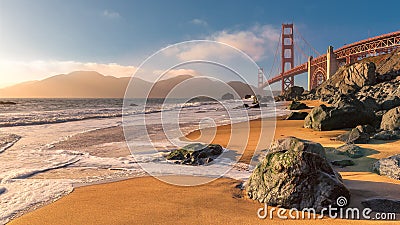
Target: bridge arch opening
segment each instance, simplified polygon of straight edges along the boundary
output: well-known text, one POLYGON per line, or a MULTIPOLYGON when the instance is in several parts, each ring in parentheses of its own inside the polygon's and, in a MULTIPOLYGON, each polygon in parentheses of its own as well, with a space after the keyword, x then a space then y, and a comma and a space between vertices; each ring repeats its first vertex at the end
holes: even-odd
POLYGON ((326 79, 326 72, 323 68, 319 67, 320 68, 316 69, 312 77, 312 88, 314 88, 318 86, 323 83, 326 79))

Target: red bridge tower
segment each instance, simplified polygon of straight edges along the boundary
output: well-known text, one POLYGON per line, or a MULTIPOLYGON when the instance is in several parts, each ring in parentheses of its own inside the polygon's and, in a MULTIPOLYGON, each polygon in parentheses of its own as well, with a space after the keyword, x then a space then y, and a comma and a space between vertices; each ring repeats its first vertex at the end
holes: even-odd
POLYGON ((281 45, 282 43, 281 50, 282 50, 281 57, 281 62, 282 84, 282 92, 283 92, 289 88, 294 86, 294 76, 291 76, 287 77, 283 76, 284 72, 293 68, 294 66, 294 40, 293 35, 294 31, 293 28, 293 24, 282 24, 281 45))

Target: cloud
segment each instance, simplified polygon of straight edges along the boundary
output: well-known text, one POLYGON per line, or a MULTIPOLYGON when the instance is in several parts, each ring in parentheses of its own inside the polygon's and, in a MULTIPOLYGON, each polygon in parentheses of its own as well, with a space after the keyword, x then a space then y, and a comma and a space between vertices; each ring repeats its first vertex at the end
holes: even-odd
MULTIPOLYGON (((257 25, 245 30, 222 30, 205 37, 205 39, 224 43, 237 48, 249 55, 253 60, 258 61, 271 56, 275 53, 276 46, 280 36, 280 30, 270 25, 257 25)), ((175 54, 179 59, 183 60, 204 59, 213 56, 217 53, 220 58, 229 58, 232 51, 219 47, 215 44, 211 43, 202 42, 191 46, 179 49, 173 48, 166 54, 175 54)))
POLYGON ((204 26, 208 26, 208 23, 204 20, 196 18, 190 21, 190 23, 197 25, 204 26))
POLYGON ((22 61, 0 61, 0 87, 2 83, 3 84, 17 83, 25 81, 34 80, 38 80, 46 78, 53 75, 66 74, 75 71, 96 71, 104 75, 119 77, 126 77, 131 76, 136 72, 137 68, 133 66, 125 66, 114 63, 103 64, 99 63, 89 62, 63 61, 45 61, 39 60, 37 61, 26 62, 22 61))
POLYGON ((110 10, 104 10, 102 14, 104 17, 112 19, 116 19, 121 18, 120 14, 117 12, 110 10))

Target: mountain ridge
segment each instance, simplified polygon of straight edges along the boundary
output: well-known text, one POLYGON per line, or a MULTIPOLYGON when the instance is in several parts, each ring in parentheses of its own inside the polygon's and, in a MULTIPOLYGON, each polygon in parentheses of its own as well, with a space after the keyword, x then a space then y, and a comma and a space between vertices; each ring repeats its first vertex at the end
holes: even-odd
POLYGON ((29 81, 0 89, 0 98, 123 98, 129 82, 133 82, 135 87, 129 89, 129 96, 134 96, 140 98, 165 98, 177 84, 182 84, 183 87, 177 89, 176 93, 172 93, 176 97, 189 97, 196 95, 210 94, 212 96, 220 98, 224 93, 237 91, 236 98, 243 97, 247 94, 252 94, 252 89, 255 90, 255 87, 239 81, 231 81, 227 83, 229 85, 219 83, 207 78, 190 79, 188 78, 196 78, 190 75, 182 75, 163 80, 158 81, 154 84, 139 78, 106 76, 95 71, 75 71, 67 74, 60 74, 41 80, 33 81, 29 81), (146 90, 151 90, 147 95, 146 90))

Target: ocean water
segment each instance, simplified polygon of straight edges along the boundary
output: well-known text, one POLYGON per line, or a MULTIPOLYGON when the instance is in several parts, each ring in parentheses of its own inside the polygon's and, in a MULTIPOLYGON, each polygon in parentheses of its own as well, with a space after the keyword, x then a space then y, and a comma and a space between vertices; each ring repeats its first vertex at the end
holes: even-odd
MULTIPOLYGON (((166 163, 161 153, 154 153, 155 147, 168 149, 170 145, 165 139, 157 137, 164 133, 170 135, 174 141, 178 141, 178 137, 200 128, 240 122, 258 118, 288 114, 278 103, 276 110, 272 103, 263 115, 259 109, 246 110, 241 107, 243 102, 239 100, 224 101, 220 103, 214 102, 205 102, 185 103, 178 99, 162 104, 157 100, 147 102, 142 99, 132 99, 127 102, 123 110, 123 99, 5 99, 18 103, 14 105, 0 105, 0 224, 5 223, 14 216, 31 208, 57 199, 73 190, 73 185, 77 183, 93 182, 106 179, 140 176, 146 174, 141 166, 146 165, 147 169, 156 170, 162 166, 164 174, 176 174, 177 170, 181 170, 188 174, 215 177, 230 170, 225 176, 241 179, 249 176, 250 171, 239 169, 240 165, 231 170, 235 162, 226 158, 221 158, 211 167, 198 167, 174 165, 166 163), (121 157, 99 157, 75 150, 52 149, 53 144, 67 139, 75 135, 93 130, 122 125, 122 115, 125 123, 129 126, 129 143, 131 147, 141 150, 142 154, 128 155, 121 157), (106 169, 120 172, 106 174, 98 173, 84 178, 72 179, 60 177, 56 179, 36 179, 34 175, 49 171, 64 170, 73 169, 75 173, 84 173, 87 169, 98 170, 106 169), (149 136, 155 141, 148 143, 149 136)), ((123 143, 105 143, 110 148, 125 144, 123 143)))

